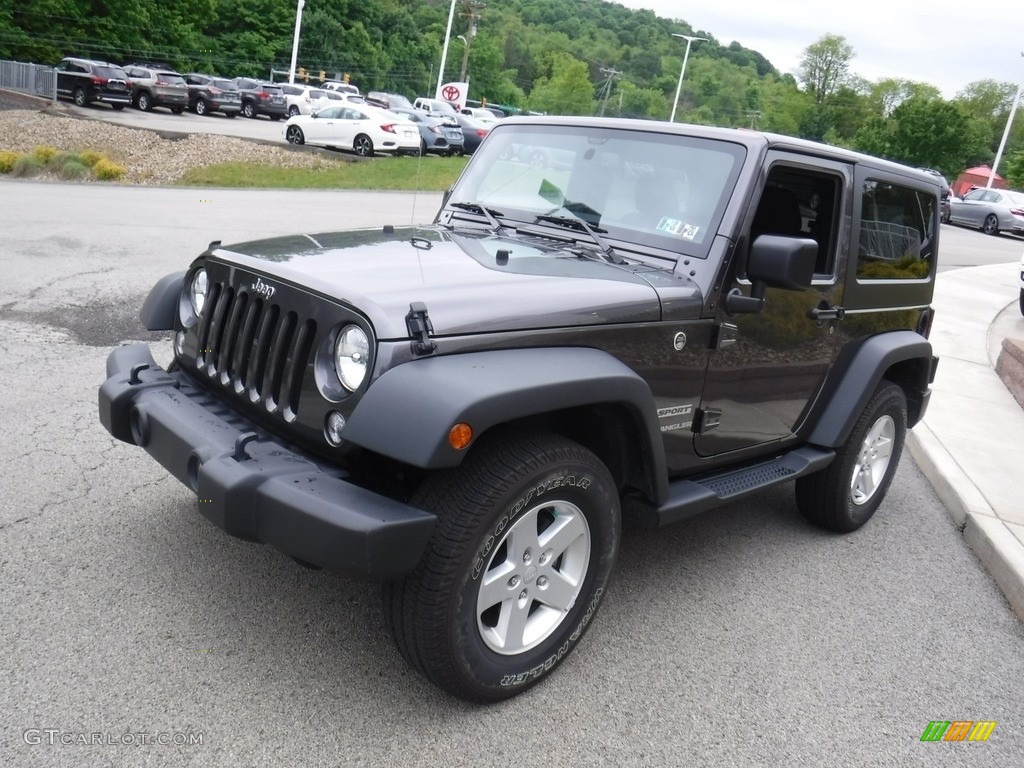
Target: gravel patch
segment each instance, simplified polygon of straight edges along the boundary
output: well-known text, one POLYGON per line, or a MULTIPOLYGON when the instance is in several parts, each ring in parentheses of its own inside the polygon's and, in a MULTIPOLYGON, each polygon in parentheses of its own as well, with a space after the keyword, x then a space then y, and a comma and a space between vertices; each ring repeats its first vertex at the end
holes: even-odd
POLYGON ((127 169, 123 183, 158 185, 174 183, 191 169, 219 163, 241 161, 284 167, 322 169, 348 160, 317 153, 298 151, 239 138, 210 134, 162 135, 158 132, 113 125, 102 121, 78 119, 65 114, 59 106, 43 110, 11 109, 0 111, 0 150, 27 152, 37 145, 48 145, 63 151, 75 152, 90 149, 100 151, 127 169))

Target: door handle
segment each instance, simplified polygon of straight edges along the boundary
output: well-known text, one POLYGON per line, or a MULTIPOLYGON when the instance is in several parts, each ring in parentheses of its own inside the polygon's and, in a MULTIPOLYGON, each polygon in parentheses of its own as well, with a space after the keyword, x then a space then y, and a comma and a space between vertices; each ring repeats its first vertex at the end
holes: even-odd
POLYGON ((817 307, 811 309, 807 312, 808 317, 818 322, 826 320, 841 320, 845 315, 845 308, 841 306, 830 306, 827 301, 822 300, 817 307))

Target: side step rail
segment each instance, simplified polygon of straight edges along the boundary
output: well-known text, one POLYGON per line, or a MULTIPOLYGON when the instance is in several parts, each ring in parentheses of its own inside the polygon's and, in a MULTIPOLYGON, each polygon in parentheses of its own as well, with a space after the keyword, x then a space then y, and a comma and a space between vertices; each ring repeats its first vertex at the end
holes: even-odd
POLYGON ((660 508, 650 511, 651 518, 642 522, 658 526, 669 524, 709 510, 771 486, 813 473, 828 466, 835 457, 834 450, 804 446, 776 458, 739 469, 730 470, 696 479, 678 481, 670 484, 668 500, 660 508))

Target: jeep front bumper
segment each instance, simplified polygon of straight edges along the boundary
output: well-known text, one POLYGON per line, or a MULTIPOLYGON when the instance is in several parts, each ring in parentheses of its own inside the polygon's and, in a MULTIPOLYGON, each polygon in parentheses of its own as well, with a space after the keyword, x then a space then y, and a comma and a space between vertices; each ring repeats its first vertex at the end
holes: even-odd
POLYGON ((239 538, 265 543, 300 561, 330 570, 380 580, 392 580, 411 572, 420 559, 436 522, 436 516, 345 481, 343 472, 283 446, 267 433, 191 383, 183 373, 168 373, 157 365, 145 343, 116 348, 107 359, 107 379, 99 391, 99 421, 117 439, 140 446, 197 495, 199 512, 226 532, 239 538))

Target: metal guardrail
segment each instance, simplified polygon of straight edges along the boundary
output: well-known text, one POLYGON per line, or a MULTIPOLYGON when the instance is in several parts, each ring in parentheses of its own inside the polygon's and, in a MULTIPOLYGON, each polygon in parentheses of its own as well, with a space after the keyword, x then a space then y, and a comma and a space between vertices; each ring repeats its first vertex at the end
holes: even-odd
POLYGON ((13 61, 0 61, 0 88, 22 92, 41 97, 56 100, 56 86, 57 82, 56 71, 53 67, 13 61))

